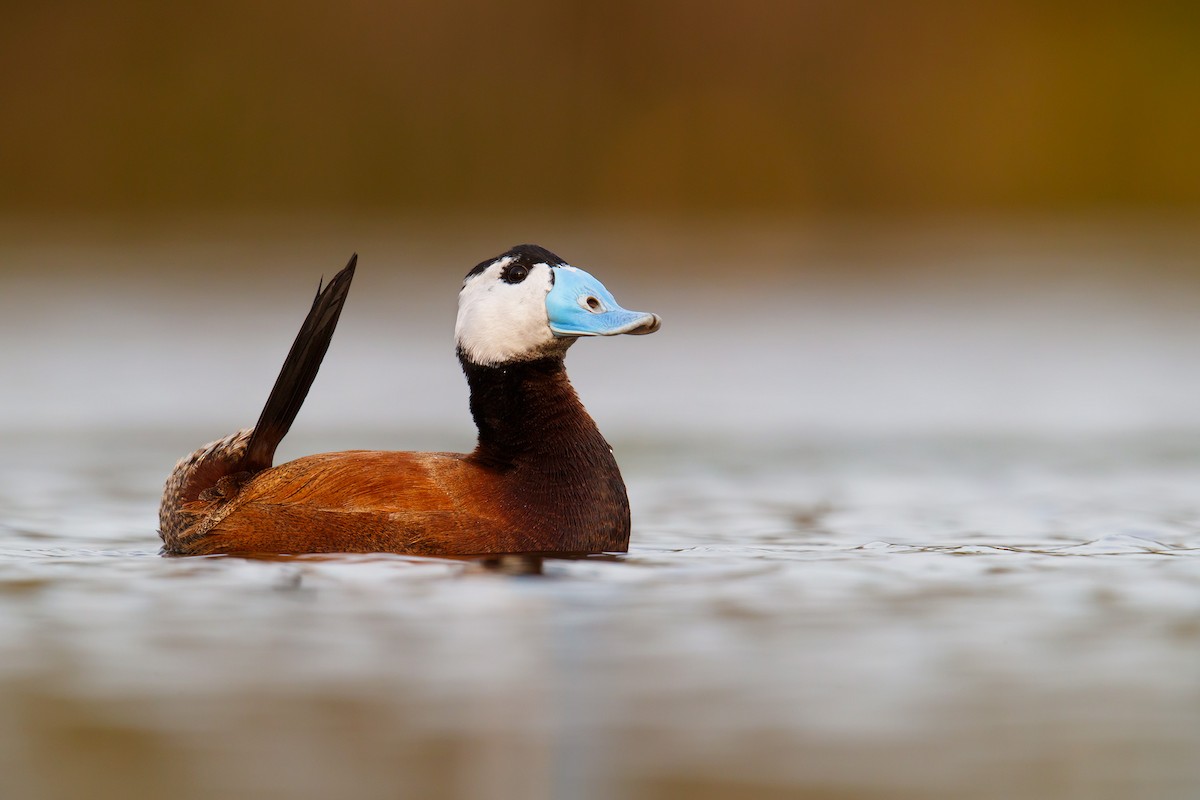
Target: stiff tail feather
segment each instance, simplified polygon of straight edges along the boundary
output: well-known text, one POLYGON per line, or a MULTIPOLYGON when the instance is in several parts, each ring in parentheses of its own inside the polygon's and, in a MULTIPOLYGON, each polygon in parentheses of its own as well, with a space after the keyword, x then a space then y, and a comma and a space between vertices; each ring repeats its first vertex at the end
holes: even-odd
POLYGON ((267 401, 254 428, 242 460, 241 471, 255 473, 271 466, 276 448, 290 428, 313 383, 336 328, 356 268, 357 254, 353 254, 345 268, 336 275, 324 289, 319 289, 309 313, 295 339, 267 401))
POLYGON ((238 486, 245 478, 272 466, 275 450, 292 425, 318 372, 335 330, 354 275, 357 259, 354 253, 346 266, 323 288, 319 288, 310 310, 294 341, 267 401, 254 428, 240 431, 203 447, 180 460, 166 482, 160 508, 160 534, 164 541, 164 553, 187 553, 187 542, 204 535, 211 523, 211 512, 237 491, 238 486))

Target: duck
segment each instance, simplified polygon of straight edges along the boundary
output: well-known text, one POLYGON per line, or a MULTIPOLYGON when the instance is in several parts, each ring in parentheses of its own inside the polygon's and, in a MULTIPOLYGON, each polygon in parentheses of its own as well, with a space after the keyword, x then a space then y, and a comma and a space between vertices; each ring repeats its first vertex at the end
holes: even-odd
POLYGON ((179 460, 166 481, 159 510, 159 532, 164 556, 243 555, 377 552, 440 557, 575 555, 627 552, 632 527, 628 494, 613 452, 567 378, 564 356, 579 338, 654 333, 662 325, 658 314, 625 310, 599 280, 538 245, 524 244, 478 264, 466 274, 459 292, 455 337, 456 353, 469 389, 469 410, 479 433, 471 453, 352 450, 308 455, 275 466, 275 450, 293 423, 325 357, 356 270, 357 254, 318 292, 255 425, 209 443, 179 460))

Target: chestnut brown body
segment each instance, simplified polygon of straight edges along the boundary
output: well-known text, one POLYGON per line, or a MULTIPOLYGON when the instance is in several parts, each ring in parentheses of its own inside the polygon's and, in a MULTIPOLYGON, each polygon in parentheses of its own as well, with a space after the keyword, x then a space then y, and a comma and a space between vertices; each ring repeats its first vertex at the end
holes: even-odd
MULTIPOLYGON (((164 500, 163 539, 168 554, 370 552, 463 556, 514 553, 583 553, 625 551, 628 545, 631 518, 625 488, 611 451, 567 381, 561 358, 550 358, 502 368, 466 367, 472 390, 472 409, 480 426, 480 443, 472 454, 351 451, 311 455, 252 474, 232 472, 215 478, 206 475, 172 502, 164 500)), ((222 441, 213 451, 237 452, 249 437, 249 430, 222 441)))

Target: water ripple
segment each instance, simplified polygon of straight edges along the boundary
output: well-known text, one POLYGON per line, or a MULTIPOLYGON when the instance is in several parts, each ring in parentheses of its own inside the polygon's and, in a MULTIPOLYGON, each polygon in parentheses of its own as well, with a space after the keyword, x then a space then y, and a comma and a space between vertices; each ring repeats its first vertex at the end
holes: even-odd
MULTIPOLYGON (((1200 786, 1200 671, 1200 458, 1162 460, 1152 442, 1106 460, 1086 445, 1072 451, 930 444, 874 449, 850 442, 741 451, 620 448, 636 514, 633 547, 625 556, 548 562, 541 577, 506 577, 463 562, 384 555, 167 559, 158 557, 153 517, 158 490, 147 464, 170 465, 176 454, 150 446, 122 454, 131 466, 95 480, 110 449, 62 445, 63 461, 7 449, 0 460, 0 768, 18 786, 40 786, 50 763, 80 763, 102 751, 114 765, 162 764, 165 772, 133 780, 140 788, 187 799, 235 788, 256 798, 264 759, 274 764, 268 788, 282 797, 319 797, 330 787, 307 782, 296 758, 351 785, 419 795, 440 776, 483 762, 500 782, 536 764, 572 765, 608 795, 695 775, 718 775, 733 786, 834 787, 848 796, 876 796, 862 766, 921 797, 1098 796, 1187 796, 1200 786)), ((92 772, 63 782, 81 795, 92 772)))

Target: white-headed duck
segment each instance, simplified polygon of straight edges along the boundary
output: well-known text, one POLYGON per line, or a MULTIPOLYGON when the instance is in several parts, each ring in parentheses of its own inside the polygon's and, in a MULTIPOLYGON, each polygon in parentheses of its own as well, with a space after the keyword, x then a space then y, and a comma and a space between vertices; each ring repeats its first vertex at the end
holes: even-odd
POLYGON ((564 366, 565 351, 580 337, 654 333, 661 325, 658 315, 624 310, 598 280, 541 247, 523 244, 470 270, 461 287, 455 332, 458 356, 470 388, 470 409, 478 429, 478 443, 472 454, 360 451, 316 454, 273 466, 274 451, 295 418, 327 350, 354 275, 356 256, 316 297, 255 427, 209 444, 180 460, 167 480, 160 508, 160 533, 166 554, 380 552, 441 556, 623 552, 629 547, 630 511, 625 487, 612 451, 569 383, 564 366))

